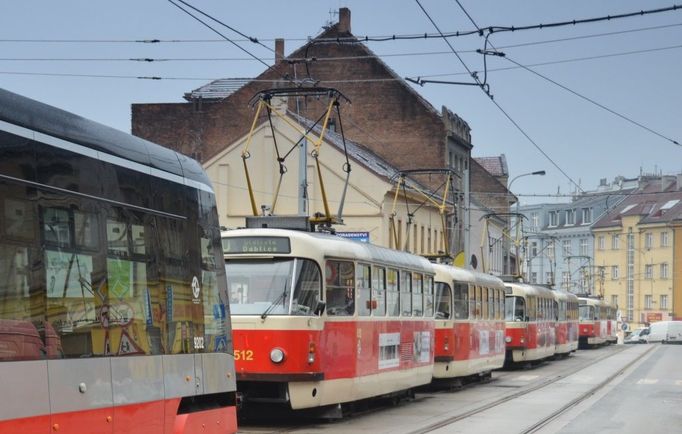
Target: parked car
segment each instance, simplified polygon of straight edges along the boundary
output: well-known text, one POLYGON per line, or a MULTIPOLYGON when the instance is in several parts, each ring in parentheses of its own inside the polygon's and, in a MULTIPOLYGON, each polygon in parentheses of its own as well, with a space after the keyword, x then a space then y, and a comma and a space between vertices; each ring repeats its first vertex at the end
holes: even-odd
POLYGON ((651 324, 649 334, 646 339, 650 343, 658 342, 667 343, 682 343, 682 321, 660 321, 651 324))
POLYGON ((647 343, 647 337, 649 334, 650 330, 647 326, 642 328, 639 328, 634 330, 631 334, 626 337, 623 342, 626 344, 634 344, 647 343))

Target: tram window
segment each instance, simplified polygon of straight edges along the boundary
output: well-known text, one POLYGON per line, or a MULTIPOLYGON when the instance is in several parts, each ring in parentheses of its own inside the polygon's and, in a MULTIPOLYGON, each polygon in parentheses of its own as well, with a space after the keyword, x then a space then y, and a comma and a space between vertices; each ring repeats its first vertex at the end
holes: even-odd
POLYGON ((387 315, 396 317, 400 315, 399 292, 399 274, 397 270, 389 268, 387 271, 387 315))
POLYGON ((435 319, 450 319, 452 310, 451 303, 451 290, 447 283, 441 282, 436 282, 435 286, 436 292, 436 308, 435 319))
POLYGON ((475 286, 469 284, 468 288, 468 292, 469 296, 468 299, 469 313, 468 318, 472 319, 476 318, 476 295, 475 286))
POLYGON ((376 305, 372 312, 373 316, 386 316, 386 269, 382 267, 375 267, 372 271, 372 286, 371 299, 376 305))
POLYGON ((327 314, 331 316, 352 316, 355 311, 355 299, 354 266, 353 262, 328 260, 326 264, 326 292, 327 314))
POLYGON ((524 298, 516 296, 507 296, 506 298, 505 305, 506 309, 505 316, 506 321, 528 321, 528 317, 526 315, 526 307, 524 298))
POLYGON ((483 319, 487 319, 489 318, 488 313, 489 315, 488 294, 488 289, 479 287, 478 290, 480 290, 481 298, 481 318, 483 319))
POLYGON ((127 232, 127 226, 125 222, 117 221, 108 218, 107 223, 107 233, 108 251, 109 255, 120 256, 129 256, 129 250, 127 232))
POLYGON ((362 316, 370 316, 373 307, 371 299, 371 266, 363 264, 358 264, 356 271, 356 282, 358 294, 358 313, 362 316))
POLYGON ((476 286, 476 318, 479 319, 483 318, 483 303, 484 305, 483 293, 482 289, 480 286, 476 286))
POLYGON ((99 244, 99 236, 98 232, 99 226, 96 214, 74 211, 75 235, 75 242, 78 247, 89 249, 91 250, 96 248, 99 244))
POLYGON ((411 273, 408 271, 400 271, 400 279, 399 283, 400 291, 400 308, 401 316, 409 317, 412 313, 411 304, 412 300, 411 295, 412 290, 411 286, 412 284, 411 273))
POLYGON ((292 297, 291 312, 292 315, 315 315, 315 310, 320 299, 321 289, 322 284, 320 270, 316 263, 310 260, 302 259, 295 259, 294 276, 295 285, 292 297))
POLYGON ((454 313, 454 319, 459 320, 468 319, 469 315, 468 300, 468 285, 460 283, 455 283, 453 287, 454 313))
POLYGON ((434 297, 433 293, 434 289, 433 284, 433 276, 426 276, 424 280, 424 315, 427 317, 433 317, 433 309, 434 297))
POLYGON ((423 316, 423 276, 418 273, 412 273, 412 315, 416 317, 423 316))
POLYGON ((44 208, 42 214, 44 232, 44 239, 46 243, 60 247, 69 247, 71 242, 71 236, 68 210, 56 208, 44 208))
POLYGON ((495 311, 495 302, 494 298, 495 294, 495 289, 489 288, 488 289, 488 300, 487 300, 489 308, 488 309, 488 319, 494 319, 496 314, 495 311))
MULTIPOLYGON (((27 201, 9 198, 4 201, 4 218, 3 227, 5 235, 12 238, 24 240, 34 240, 34 235, 35 213, 32 204, 27 201)), ((6 189, 6 185, 2 185, 2 189, 6 189)))

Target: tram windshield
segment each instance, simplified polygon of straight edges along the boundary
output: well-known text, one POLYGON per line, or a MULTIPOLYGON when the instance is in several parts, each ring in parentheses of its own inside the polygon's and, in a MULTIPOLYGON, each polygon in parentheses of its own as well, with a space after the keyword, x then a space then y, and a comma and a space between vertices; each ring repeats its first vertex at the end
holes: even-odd
POLYGON ((580 305, 579 308, 579 320, 592 320, 597 319, 596 316, 594 307, 589 305, 580 305))
POLYGON ((505 321, 523 321, 526 319, 525 306, 525 302, 524 298, 517 296, 506 296, 505 301, 505 321))
POLYGON ((318 266, 311 260, 296 258, 285 258, 281 259, 243 259, 226 261, 226 270, 232 315, 313 315, 317 304, 320 299, 321 285, 321 274, 318 266))

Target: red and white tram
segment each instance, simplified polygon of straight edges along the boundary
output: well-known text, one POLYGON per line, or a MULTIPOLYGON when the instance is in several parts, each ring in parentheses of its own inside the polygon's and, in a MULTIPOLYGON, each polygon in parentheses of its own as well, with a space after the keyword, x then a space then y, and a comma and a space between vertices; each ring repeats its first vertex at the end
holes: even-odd
POLYGON ((613 306, 611 303, 605 302, 605 312, 607 323, 607 330, 606 339, 609 344, 616 344, 618 341, 618 327, 617 312, 618 314, 617 306, 613 306))
POLYGON ((197 162, 165 148, 18 95, 0 89, 0 392, 0 433, 70 433, 147 434, 236 432, 235 380, 226 283, 220 248, 220 232, 211 183, 197 162))
POLYGON ((506 363, 524 363, 542 360, 553 355, 555 351, 555 329, 556 317, 553 292, 549 289, 544 287, 518 283, 505 283, 506 298, 505 302, 506 316, 506 363))
POLYGON ((433 265, 422 257, 325 234, 282 229, 257 228, 223 231, 223 247, 231 306, 238 389, 245 403, 279 403, 294 409, 324 408, 337 416, 340 404, 377 396, 394 394, 431 382, 433 367, 433 265))
POLYGON ((601 345, 617 341, 616 310, 611 304, 599 298, 585 297, 579 297, 579 316, 580 320, 579 333, 579 343, 581 348, 588 348, 594 346, 601 345))
POLYGON ((578 336, 579 332, 578 307, 579 302, 577 296, 567 292, 556 290, 552 290, 554 297, 556 315, 555 334, 556 343, 555 344, 555 354, 562 356, 566 356, 578 349, 578 336))
POLYGON ((504 282, 493 276, 447 265, 434 264, 436 289, 435 339, 434 380, 487 375, 493 370, 503 367, 505 358, 504 282))

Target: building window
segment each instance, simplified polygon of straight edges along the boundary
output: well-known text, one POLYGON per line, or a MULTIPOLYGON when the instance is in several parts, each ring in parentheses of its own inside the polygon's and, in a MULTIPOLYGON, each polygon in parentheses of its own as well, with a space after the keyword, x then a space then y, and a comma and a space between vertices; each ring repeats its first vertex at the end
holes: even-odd
POLYGON ((613 236, 612 234, 612 244, 611 246, 612 250, 618 250, 619 248, 619 236, 618 234, 614 234, 613 236))
POLYGON ((653 233, 649 232, 648 231, 645 235, 645 248, 647 249, 651 249, 653 245, 653 233))
POLYGON ((571 240, 563 240, 562 243, 562 248, 563 254, 564 256, 568 256, 571 255, 571 240))
POLYGON ((531 275, 531 283, 537 283, 537 272, 532 272, 531 275))
POLYGON ((660 233, 660 246, 663 247, 668 247, 669 245, 669 241, 668 232, 666 231, 660 233))
POLYGON ((649 280, 653 279, 653 265, 651 264, 646 264, 645 267, 645 279, 649 280))
POLYGON ((573 209, 568 209, 570 210, 566 210, 566 225, 574 225, 575 223, 575 210, 573 209))
POLYGON ((668 264, 666 263, 661 263, 660 266, 660 279, 668 279, 669 275, 668 264))
POLYGON ((553 279, 553 273, 551 272, 546 272, 546 284, 551 285, 553 285, 554 284, 553 279))
POLYGON ((652 302, 653 296, 651 295, 645 295, 644 303, 645 305, 645 309, 650 310, 648 309, 652 309, 652 302))
POLYGON ((583 208, 582 211, 582 224, 590 224, 592 221, 592 208, 583 208))
POLYGON ((618 295, 612 295, 611 298, 611 304, 615 307, 619 306, 618 305, 618 295))
POLYGON ((588 256, 589 252, 589 248, 588 239, 586 238, 581 238, 580 241, 580 255, 587 256, 588 256))
POLYGON ((563 271, 562 274, 562 282, 564 289, 569 290, 570 286, 570 273, 567 271, 563 271))
POLYGON ((537 212, 533 212, 532 214, 531 212, 530 223, 530 231, 533 232, 537 232, 539 229, 539 216, 537 212))
POLYGON ((605 235, 604 237, 603 235, 598 237, 598 249, 600 250, 604 250, 605 248, 605 235))
POLYGON ((666 295, 660 295, 660 299, 659 308, 661 310, 668 309, 668 296, 666 295))
POLYGON ((550 259, 554 259, 555 253, 555 249, 554 240, 550 240, 546 248, 547 256, 550 259))
POLYGON ((612 266, 611 267, 611 279, 613 280, 617 280, 619 277, 619 267, 616 265, 612 266))
POLYGON ((533 258, 537 256, 538 254, 538 246, 537 242, 533 241, 532 243, 531 241, 530 253, 530 257, 533 258))
POLYGON ((549 222, 548 226, 553 227, 558 226, 558 212, 556 211, 550 211, 549 214, 549 222))

